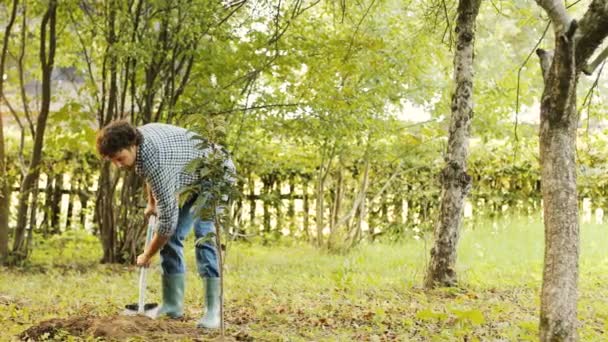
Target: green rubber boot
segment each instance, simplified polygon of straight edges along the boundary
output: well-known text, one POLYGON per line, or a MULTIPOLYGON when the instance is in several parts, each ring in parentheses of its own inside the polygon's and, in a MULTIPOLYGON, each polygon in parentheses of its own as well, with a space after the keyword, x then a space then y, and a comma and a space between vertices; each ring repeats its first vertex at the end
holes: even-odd
POLYGON ((179 318, 183 316, 183 306, 184 296, 185 278, 185 274, 162 274, 162 305, 157 314, 157 317, 163 316, 167 316, 171 318, 179 318))
POLYGON ((220 298, 220 289, 221 283, 219 277, 212 278, 203 278, 203 280, 206 292, 205 291, 206 305, 206 312, 204 316, 197 322, 197 328, 216 329, 220 327, 220 305, 221 307, 220 298))

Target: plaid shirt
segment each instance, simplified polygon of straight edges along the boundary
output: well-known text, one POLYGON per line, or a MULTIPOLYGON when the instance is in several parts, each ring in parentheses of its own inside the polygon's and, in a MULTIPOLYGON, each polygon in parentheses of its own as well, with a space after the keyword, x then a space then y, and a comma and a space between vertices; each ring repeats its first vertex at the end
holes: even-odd
MULTIPOLYGON (((137 128, 143 134, 143 141, 138 147, 135 164, 135 172, 146 179, 156 200, 159 223, 156 233, 166 236, 172 235, 177 227, 179 212, 177 195, 182 188, 201 181, 197 175, 185 172, 184 169, 193 159, 205 157, 215 148, 222 148, 216 145, 203 150, 195 146, 201 142, 193 138, 194 134, 186 129, 167 124, 151 123, 137 128)), ((235 168, 231 160, 227 158, 224 165, 228 171, 227 176, 234 174, 235 168)))

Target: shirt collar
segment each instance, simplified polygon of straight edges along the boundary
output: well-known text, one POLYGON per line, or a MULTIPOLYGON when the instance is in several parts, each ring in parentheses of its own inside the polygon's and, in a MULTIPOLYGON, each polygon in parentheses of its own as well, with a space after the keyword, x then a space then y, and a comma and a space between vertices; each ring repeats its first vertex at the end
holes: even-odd
POLYGON ((145 143, 145 139, 142 134, 142 139, 141 143, 137 146, 136 151, 135 166, 135 170, 136 174, 141 175, 143 174, 143 155, 146 148, 145 143))

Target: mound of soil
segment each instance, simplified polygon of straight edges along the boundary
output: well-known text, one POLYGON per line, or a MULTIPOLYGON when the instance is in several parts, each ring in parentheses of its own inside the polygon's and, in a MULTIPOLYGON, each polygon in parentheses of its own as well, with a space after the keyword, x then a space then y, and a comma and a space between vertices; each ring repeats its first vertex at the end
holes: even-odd
MULTIPOLYGON (((219 331, 208 331, 195 328, 193 319, 176 320, 166 319, 153 320, 144 316, 126 316, 118 315, 110 317, 73 317, 65 319, 53 319, 42 322, 22 332, 18 337, 23 341, 35 341, 53 339, 68 335, 79 337, 98 337, 110 341, 134 340, 151 341, 172 341, 177 340, 206 341, 219 339, 219 331)), ((253 339, 245 333, 239 332, 232 336, 226 336, 228 341, 248 341, 253 339)))

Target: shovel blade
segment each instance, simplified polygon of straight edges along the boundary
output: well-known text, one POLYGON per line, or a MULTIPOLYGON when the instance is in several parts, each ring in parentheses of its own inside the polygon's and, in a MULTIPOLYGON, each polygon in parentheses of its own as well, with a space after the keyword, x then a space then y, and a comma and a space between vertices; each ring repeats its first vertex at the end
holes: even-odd
POLYGON ((128 316, 143 315, 152 318, 156 318, 159 307, 157 303, 146 303, 143 308, 143 310, 139 310, 139 305, 136 303, 130 304, 125 305, 125 308, 122 314, 128 316))

